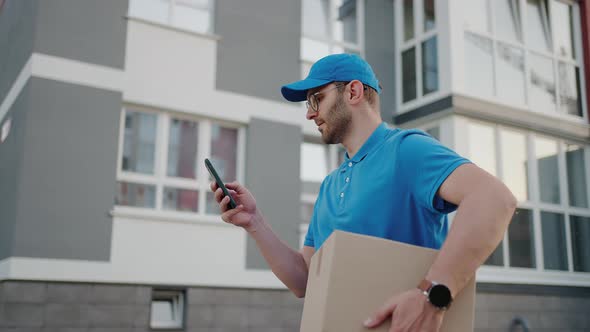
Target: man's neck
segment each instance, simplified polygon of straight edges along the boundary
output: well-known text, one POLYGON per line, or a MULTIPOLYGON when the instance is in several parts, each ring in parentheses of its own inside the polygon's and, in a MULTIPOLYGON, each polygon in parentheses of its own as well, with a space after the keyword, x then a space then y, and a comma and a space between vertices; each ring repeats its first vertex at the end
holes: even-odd
POLYGON ((371 117, 369 118, 364 118, 363 121, 353 121, 348 135, 343 139, 342 144, 346 149, 348 154, 349 158, 352 158, 359 150, 367 140, 371 136, 375 130, 383 121, 379 118, 371 117))

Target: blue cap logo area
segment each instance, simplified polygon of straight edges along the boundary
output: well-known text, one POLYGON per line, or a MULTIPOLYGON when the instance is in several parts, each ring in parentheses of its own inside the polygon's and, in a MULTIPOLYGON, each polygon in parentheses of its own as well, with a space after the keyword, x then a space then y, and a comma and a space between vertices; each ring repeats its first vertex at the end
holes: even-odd
POLYGON ((292 102, 305 101, 307 98, 307 90, 322 86, 335 81, 346 81, 358 80, 380 93, 381 89, 378 81, 370 65, 363 59, 357 55, 353 54, 333 54, 325 57, 319 60, 312 66, 308 75, 305 79, 285 85, 281 88, 281 92, 285 99, 292 102))

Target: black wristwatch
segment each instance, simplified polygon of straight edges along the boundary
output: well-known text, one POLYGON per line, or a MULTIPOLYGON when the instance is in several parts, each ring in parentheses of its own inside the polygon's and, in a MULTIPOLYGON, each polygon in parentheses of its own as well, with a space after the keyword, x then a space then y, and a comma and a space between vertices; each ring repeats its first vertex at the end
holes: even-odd
POLYGON ((450 291, 448 287, 442 284, 432 281, 425 279, 423 279, 418 286, 418 290, 419 288, 427 298, 428 302, 429 302, 438 309, 443 310, 447 310, 450 306, 452 302, 452 296, 450 291))

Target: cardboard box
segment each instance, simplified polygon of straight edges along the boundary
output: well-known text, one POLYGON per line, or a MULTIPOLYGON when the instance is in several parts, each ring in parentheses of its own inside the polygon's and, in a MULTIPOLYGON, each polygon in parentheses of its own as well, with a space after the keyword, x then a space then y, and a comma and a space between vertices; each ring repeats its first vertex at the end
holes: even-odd
MULTIPOLYGON (((373 330, 365 329, 362 323, 392 296, 416 287, 426 274, 439 251, 384 239, 339 231, 335 231, 312 258, 310 266, 300 332, 328 332, 389 331, 390 320, 373 330)), ((473 331, 475 292, 475 281, 473 278, 463 290, 454 300, 450 308, 445 314, 441 332, 456 332, 473 331)))

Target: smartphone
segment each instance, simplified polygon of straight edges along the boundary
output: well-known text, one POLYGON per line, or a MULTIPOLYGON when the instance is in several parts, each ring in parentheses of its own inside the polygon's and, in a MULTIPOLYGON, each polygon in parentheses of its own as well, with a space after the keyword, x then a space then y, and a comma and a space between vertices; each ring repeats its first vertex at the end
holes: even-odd
POLYGON ((224 196, 229 196, 230 200, 228 204, 228 208, 231 209, 235 208, 237 205, 219 176, 209 159, 205 158, 205 165, 207 169, 211 175, 215 180, 219 188, 221 188, 224 194, 224 196))

